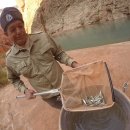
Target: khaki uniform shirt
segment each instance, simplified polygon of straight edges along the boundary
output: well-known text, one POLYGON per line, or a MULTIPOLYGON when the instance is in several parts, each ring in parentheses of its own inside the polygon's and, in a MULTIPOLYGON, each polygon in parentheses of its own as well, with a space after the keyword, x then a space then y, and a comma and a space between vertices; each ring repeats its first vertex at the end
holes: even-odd
MULTIPOLYGON (((61 46, 52 40, 47 34, 43 33, 39 33, 37 34, 32 34, 28 35, 28 40, 26 44, 29 44, 29 49, 27 49, 21 48, 14 44, 12 48, 6 53, 6 59, 7 75, 10 82, 14 85, 15 89, 20 91, 21 92, 25 92, 23 91, 27 88, 26 87, 22 81, 21 81, 19 76, 22 75, 27 78, 32 86, 37 92, 41 92, 56 88, 58 88, 60 85, 63 71, 57 61, 58 61, 67 65, 70 66, 74 60, 70 57, 62 50, 61 46)), ((55 95, 53 94, 42 95, 43 98, 49 98, 55 95)))

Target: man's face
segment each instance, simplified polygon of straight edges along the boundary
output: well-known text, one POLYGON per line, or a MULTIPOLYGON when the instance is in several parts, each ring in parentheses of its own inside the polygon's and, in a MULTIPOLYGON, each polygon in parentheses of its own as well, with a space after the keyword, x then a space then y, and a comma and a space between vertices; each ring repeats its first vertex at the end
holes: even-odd
POLYGON ((7 26, 6 33, 5 33, 9 38, 9 39, 15 43, 16 44, 20 46, 22 46, 26 43, 27 39, 27 35, 24 27, 24 23, 20 20, 16 20, 14 21, 7 26))

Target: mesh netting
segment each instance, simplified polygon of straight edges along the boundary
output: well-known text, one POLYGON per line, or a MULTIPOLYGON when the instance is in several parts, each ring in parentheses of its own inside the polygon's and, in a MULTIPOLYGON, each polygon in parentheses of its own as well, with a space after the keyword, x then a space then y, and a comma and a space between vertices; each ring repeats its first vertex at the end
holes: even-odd
POLYGON ((63 106, 65 110, 72 111, 87 111, 101 109, 107 108, 112 106, 114 103, 112 99, 112 96, 110 84, 107 72, 106 67, 103 61, 98 61, 93 63, 92 63, 73 69, 67 71, 63 73, 63 74, 60 91, 63 106), (85 97, 91 98, 89 97, 94 97, 100 93, 102 93, 105 103, 103 106, 99 105, 94 106, 90 105, 86 105, 83 103, 83 99, 87 98, 85 97))

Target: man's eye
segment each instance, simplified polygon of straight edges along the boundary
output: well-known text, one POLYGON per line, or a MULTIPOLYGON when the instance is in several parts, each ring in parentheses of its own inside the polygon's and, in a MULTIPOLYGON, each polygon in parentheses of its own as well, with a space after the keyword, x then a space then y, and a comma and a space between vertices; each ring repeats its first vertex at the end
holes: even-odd
POLYGON ((20 27, 19 25, 19 28, 23 28, 22 24, 20 27))
POLYGON ((16 29, 11 29, 10 32, 14 32, 15 30, 16 29))

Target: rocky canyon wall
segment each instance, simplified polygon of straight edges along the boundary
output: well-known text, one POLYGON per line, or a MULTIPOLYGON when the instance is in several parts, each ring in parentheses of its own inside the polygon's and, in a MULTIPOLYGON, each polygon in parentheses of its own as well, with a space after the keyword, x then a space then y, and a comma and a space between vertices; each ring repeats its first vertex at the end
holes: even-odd
MULTIPOLYGON (((92 24, 96 22, 103 22, 116 19, 123 18, 127 18, 130 14, 130 0, 80 0, 16 0, 16 2, 20 11, 22 12, 25 23, 25 27, 27 32, 30 33, 34 33, 42 31, 45 31, 50 34, 56 34, 65 31, 81 27, 82 26, 86 26, 90 24, 92 24)), ((5 44, 9 45, 11 44, 7 37, 3 34, 1 27, 0 29, 0 44, 5 44)))
POLYGON ((77 28, 86 25, 92 24, 96 22, 105 22, 105 21, 117 19, 122 18, 127 18, 130 14, 130 0, 16 0, 17 3, 19 8, 23 14, 25 22, 25 26, 28 33, 32 33, 42 31, 46 29, 46 31, 50 34, 54 34, 68 30, 77 28))

